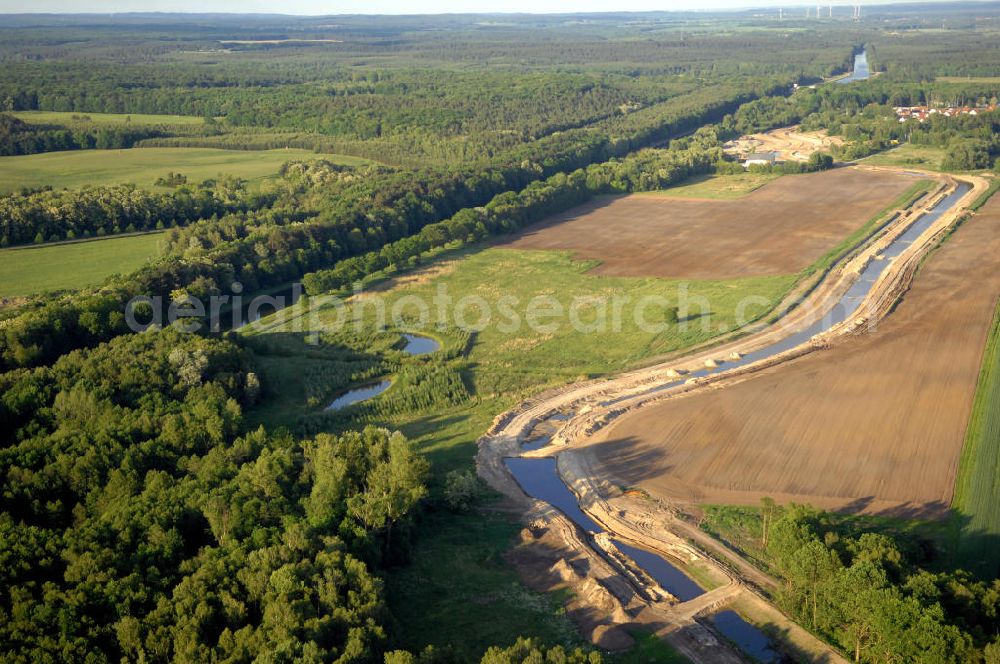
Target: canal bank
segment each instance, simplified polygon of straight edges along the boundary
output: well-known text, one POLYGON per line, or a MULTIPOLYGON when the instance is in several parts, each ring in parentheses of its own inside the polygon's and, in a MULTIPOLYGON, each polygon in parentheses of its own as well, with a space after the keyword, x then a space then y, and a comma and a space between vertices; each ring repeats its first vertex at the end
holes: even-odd
MULTIPOLYGON (((678 384, 676 369, 685 358, 627 374, 611 380, 592 381, 548 392, 497 418, 489 432, 480 440, 479 471, 495 487, 514 497, 522 491, 508 487, 502 476, 511 477, 504 456, 558 456, 559 474, 568 482, 582 512, 602 529, 641 545, 642 550, 656 551, 660 559, 667 550, 676 557, 709 558, 716 567, 765 590, 774 582, 683 520, 674 509, 655 500, 628 495, 627 491, 599 479, 584 455, 568 447, 647 399, 667 398, 679 390, 712 389, 722 386, 726 371, 735 369, 737 374, 754 369, 749 365, 734 368, 735 349, 728 367, 700 376, 687 376, 678 384), (562 418, 558 425, 549 423, 555 431, 535 438, 538 451, 525 451, 520 445, 554 412, 562 418), (671 383, 671 389, 662 390, 664 383, 671 383)), ((881 307, 898 297, 899 283, 907 278, 906 266, 918 261, 928 242, 951 223, 968 196, 964 188, 936 201, 929 219, 921 210, 912 211, 886 231, 886 241, 873 240, 861 254, 849 258, 801 305, 821 309, 810 316, 798 316, 798 321, 808 323, 793 330, 801 333, 840 303, 840 314, 826 320, 827 335, 806 336, 804 352, 811 352, 834 340, 837 335, 859 333, 861 327, 853 314, 857 309, 842 305, 847 293, 856 299, 860 288, 874 303, 877 317, 889 313, 881 307), (859 278, 879 254, 883 258, 881 271, 867 273, 864 285, 859 278)), ((721 631, 709 618, 724 605, 712 605, 719 593, 711 591, 708 609, 693 600, 686 602, 651 602, 650 611, 671 617, 662 634, 687 652, 693 622, 724 640, 721 631), (688 617, 685 606, 698 610, 688 617)), ((741 584, 729 594, 723 593, 721 598, 730 602, 737 596, 759 602, 774 617, 773 623, 828 661, 841 661, 841 657, 782 615, 762 595, 741 584)), ((755 345, 752 336, 732 345, 763 349, 788 336, 786 326, 779 324, 774 328, 785 333, 775 338, 773 329, 759 336, 772 341, 755 345)), ((708 352, 687 358, 695 369, 704 364, 714 354, 708 352)), ((693 661, 721 661, 715 655, 693 649, 693 661)), ((561 513, 549 519, 566 518, 561 513)))

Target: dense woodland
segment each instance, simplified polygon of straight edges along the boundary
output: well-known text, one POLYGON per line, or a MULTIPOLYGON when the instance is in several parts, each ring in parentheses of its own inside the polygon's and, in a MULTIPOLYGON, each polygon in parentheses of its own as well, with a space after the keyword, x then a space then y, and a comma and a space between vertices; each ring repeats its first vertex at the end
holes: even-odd
POLYGON ((987 663, 997 661, 1000 651, 1000 579, 985 583, 964 572, 934 572, 926 569, 931 561, 920 539, 877 532, 859 532, 830 515, 799 506, 781 510, 765 500, 763 537, 772 560, 786 581, 779 597, 783 606, 815 632, 820 633, 852 655, 858 663, 923 662, 939 664, 977 661, 983 648, 987 663))
POLYGON ((218 181, 204 182, 195 187, 187 187, 168 193, 153 193, 130 185, 86 187, 78 191, 53 191, 27 192, 0 197, 0 246, 95 237, 121 233, 163 229, 167 227, 239 212, 264 212, 274 205, 278 197, 278 191, 247 191, 243 182, 231 178, 218 181))
MULTIPOLYGON (((728 171, 721 144, 737 135, 800 122, 847 138, 836 158, 851 159, 906 141, 945 148, 952 168, 989 167, 998 154, 996 114, 898 124, 890 106, 907 103, 993 104, 996 83, 933 81, 935 75, 997 75, 994 33, 933 34, 936 58, 913 56, 935 16, 913 22, 887 10, 877 21, 826 25, 735 14, 725 26, 699 15, 610 15, 577 22, 558 17, 510 17, 507 25, 482 25, 477 17, 344 18, 334 30, 309 19, 289 19, 279 29, 265 18, 243 17, 179 27, 166 18, 14 17, 0 32, 0 111, 64 111, 78 115, 63 125, 34 124, 0 113, 0 155, 155 145, 201 145, 239 149, 292 146, 367 157, 377 163, 349 168, 320 159, 289 162, 273 179, 254 185, 229 178, 190 184, 164 164, 163 192, 126 185, 0 195, 0 242, 6 246, 165 228, 162 256, 150 266, 88 290, 40 295, 0 314, 0 575, 0 644, 9 661, 320 661, 431 664, 469 661, 445 650, 399 651, 382 581, 407 562, 422 512, 460 503, 429 494, 430 468, 401 435, 376 426, 393 416, 474 398, 448 353, 431 360, 406 359, 385 339, 325 339, 303 381, 311 404, 342 388, 392 372, 402 390, 350 412, 306 417, 290 432, 245 424, 268 390, 257 364, 277 349, 237 335, 183 334, 168 327, 133 335, 124 323, 123 304, 133 296, 227 293, 235 281, 248 293, 302 279, 311 294, 343 289, 368 276, 413 267, 441 249, 472 245, 603 194, 655 190, 703 173, 728 171), (845 70, 864 44, 885 76, 863 85, 792 88, 845 70), (95 125, 84 113, 178 114, 206 118, 201 125, 95 125), (979 63, 953 55, 968 34, 979 63)), ((996 656, 998 589, 961 573, 927 573, 919 556, 884 537, 841 532, 812 511, 791 509, 773 523, 769 547, 787 583, 780 600, 807 625, 863 661, 970 661, 996 656)), ((487 650, 482 662, 601 662, 597 654, 524 640, 487 650)), ((826 169, 831 159, 819 157, 797 170, 826 169)))
POLYGON ((0 156, 23 155, 48 152, 83 149, 117 149, 130 148, 145 139, 156 138, 166 135, 163 130, 153 127, 132 128, 111 126, 98 128, 88 127, 79 127, 72 129, 61 126, 51 126, 30 124, 8 114, 0 113, 0 156))

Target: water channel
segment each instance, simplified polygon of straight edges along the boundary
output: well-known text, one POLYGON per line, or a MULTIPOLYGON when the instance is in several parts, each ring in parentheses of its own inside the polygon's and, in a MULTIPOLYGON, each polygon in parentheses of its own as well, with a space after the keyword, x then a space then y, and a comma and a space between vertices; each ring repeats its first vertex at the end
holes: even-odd
POLYGON ((870 73, 866 51, 863 51, 855 55, 854 66, 853 71, 847 76, 836 81, 839 84, 848 84, 853 82, 866 80, 870 78, 870 73))
MULTIPOLYGON (((649 394, 676 386, 691 378, 717 373, 768 358, 807 342, 815 335, 852 317, 889 264, 911 245, 970 190, 970 185, 960 182, 955 191, 937 203, 932 209, 910 225, 876 260, 870 261, 856 282, 821 319, 802 329, 791 332, 780 341, 748 354, 737 360, 727 361, 717 367, 700 369, 680 379, 661 384, 644 393, 649 394)), ((598 533, 604 530, 581 509, 576 497, 559 476, 555 458, 518 458, 505 459, 507 467, 520 486, 529 496, 546 502, 558 509, 585 531, 598 533)), ((616 547, 644 569, 665 589, 682 601, 691 600, 705 591, 663 556, 614 540, 616 547)), ((766 634, 733 611, 721 611, 711 619, 716 628, 755 660, 767 663, 781 661, 775 645, 766 634)), ((567 419, 567 413, 557 413, 532 430, 543 434, 529 439, 524 449, 539 449, 549 442, 560 421, 567 419)), ((608 406, 637 396, 633 394, 627 397, 606 401, 601 405, 608 406)))

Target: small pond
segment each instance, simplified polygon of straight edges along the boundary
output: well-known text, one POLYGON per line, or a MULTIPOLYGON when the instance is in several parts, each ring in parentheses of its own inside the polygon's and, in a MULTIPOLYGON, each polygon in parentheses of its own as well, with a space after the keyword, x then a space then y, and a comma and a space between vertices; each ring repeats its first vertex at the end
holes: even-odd
POLYGON ((429 354, 440 350, 441 345, 436 339, 426 336, 409 333, 405 333, 402 335, 406 343, 402 351, 411 355, 416 356, 429 354))
POLYGON ((352 389, 345 392, 332 401, 325 410, 338 410, 353 404, 361 402, 372 398, 386 391, 391 385, 391 380, 386 379, 380 382, 352 389))

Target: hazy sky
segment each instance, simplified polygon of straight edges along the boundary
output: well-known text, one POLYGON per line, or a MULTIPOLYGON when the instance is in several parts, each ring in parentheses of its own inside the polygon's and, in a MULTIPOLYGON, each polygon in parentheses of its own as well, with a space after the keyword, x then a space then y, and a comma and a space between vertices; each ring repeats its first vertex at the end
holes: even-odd
MULTIPOLYGON (((0 0, 0 13, 41 12, 98 12, 102 13, 125 12, 255 12, 316 15, 346 13, 369 14, 395 14, 487 12, 535 12, 639 11, 697 9, 721 9, 739 7, 791 5, 805 6, 810 3, 799 0, 635 0, 358 0, 0 0)), ((840 2, 845 5, 854 3, 840 2)))

